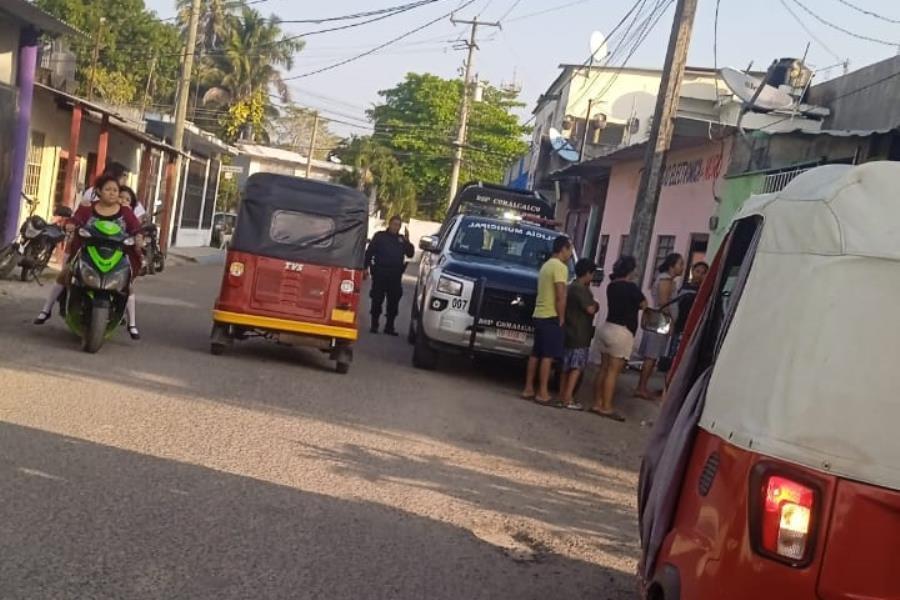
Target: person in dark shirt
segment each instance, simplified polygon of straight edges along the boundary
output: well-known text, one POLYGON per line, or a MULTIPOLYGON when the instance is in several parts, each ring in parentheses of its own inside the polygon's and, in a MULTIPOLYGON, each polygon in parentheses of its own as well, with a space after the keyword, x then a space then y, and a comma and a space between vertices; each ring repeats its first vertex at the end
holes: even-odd
POLYGON ((582 372, 588 364, 591 341, 593 337, 593 319, 599 308, 590 290, 590 285, 597 267, 591 259, 583 258, 578 261, 575 266, 576 279, 568 288, 567 294, 565 328, 565 351, 563 360, 562 379, 560 385, 561 401, 568 409, 583 411, 582 405, 574 400, 575 389, 582 372))
POLYGON ((636 259, 631 256, 622 256, 616 261, 607 290, 608 313, 606 321, 600 328, 597 335, 597 348, 601 357, 600 367, 595 383, 595 405, 591 410, 601 416, 617 421, 625 421, 624 417, 613 409, 613 401, 618 377, 632 352, 638 325, 638 312, 646 307, 646 299, 640 289, 632 280, 637 267, 636 259))
POLYGON ((699 290, 709 271, 709 265, 704 262, 698 262, 692 266, 690 280, 684 283, 678 293, 678 305, 677 318, 673 326, 673 335, 666 356, 660 362, 658 369, 662 372, 668 372, 673 362, 682 339, 689 315, 699 290))
POLYGON ((385 334, 396 336, 395 322, 402 293, 402 277, 406 264, 406 259, 414 257, 414 248, 408 238, 408 230, 401 236, 400 231, 402 220, 398 215, 390 219, 387 230, 376 233, 371 240, 365 254, 365 269, 372 274, 372 284, 370 293, 371 305, 371 333, 378 333, 383 306, 387 299, 385 334))

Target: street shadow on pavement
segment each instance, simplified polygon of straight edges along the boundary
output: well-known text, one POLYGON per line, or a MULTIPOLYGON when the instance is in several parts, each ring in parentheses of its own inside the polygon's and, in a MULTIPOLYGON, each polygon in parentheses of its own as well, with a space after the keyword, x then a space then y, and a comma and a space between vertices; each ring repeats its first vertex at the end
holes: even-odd
POLYGON ((178 598, 203 599, 291 599, 365 600, 429 598, 437 600, 578 598, 621 600, 634 597, 633 576, 560 556, 547 556, 542 569, 516 560, 460 528, 376 504, 325 496, 183 463, 154 457, 0 422, 0 596, 10 600, 42 598, 71 599, 178 598))

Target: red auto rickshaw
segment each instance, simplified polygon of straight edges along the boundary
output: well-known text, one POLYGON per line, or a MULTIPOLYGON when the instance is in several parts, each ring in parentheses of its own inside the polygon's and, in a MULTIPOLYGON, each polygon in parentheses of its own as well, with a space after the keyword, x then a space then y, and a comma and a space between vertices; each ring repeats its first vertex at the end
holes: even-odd
POLYGON ((352 345, 358 336, 357 323, 368 221, 368 199, 361 193, 346 187, 308 179, 267 173, 257 173, 248 178, 242 198, 235 228, 229 247, 220 292, 213 313, 214 324, 211 339, 211 353, 219 355, 235 340, 261 335, 284 344, 310 346, 329 354, 339 373, 347 373, 352 359, 352 345))
POLYGON ((642 467, 639 500, 642 553, 640 573, 644 598, 651 600, 760 599, 884 600, 900 598, 900 369, 896 364, 900 322, 892 310, 900 295, 900 162, 872 162, 861 166, 835 165, 819 167, 798 176, 783 191, 751 198, 736 219, 696 300, 669 383, 666 400, 652 434, 642 467))

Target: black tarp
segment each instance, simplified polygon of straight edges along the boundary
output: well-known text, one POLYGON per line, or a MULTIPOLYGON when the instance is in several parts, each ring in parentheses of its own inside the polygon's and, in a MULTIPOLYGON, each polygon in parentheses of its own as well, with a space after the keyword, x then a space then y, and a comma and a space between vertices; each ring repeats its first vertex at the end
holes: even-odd
POLYGON ((357 269, 363 269, 368 222, 368 199, 360 192, 343 186, 302 178, 266 173, 258 173, 249 177, 246 183, 230 248, 234 250, 284 260, 357 269))

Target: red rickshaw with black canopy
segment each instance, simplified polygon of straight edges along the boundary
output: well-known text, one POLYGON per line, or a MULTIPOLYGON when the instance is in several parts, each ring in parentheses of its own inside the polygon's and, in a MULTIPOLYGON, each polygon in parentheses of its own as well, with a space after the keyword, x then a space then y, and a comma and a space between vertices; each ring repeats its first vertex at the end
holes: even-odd
POLYGON ((358 191, 342 186, 303 178, 258 172, 247 180, 239 210, 235 229, 227 254, 221 289, 213 311, 212 354, 220 354, 236 340, 260 336, 285 344, 314 347, 328 354, 340 373, 348 372, 352 357, 352 345, 358 338, 357 320, 368 222, 368 199, 358 191))

